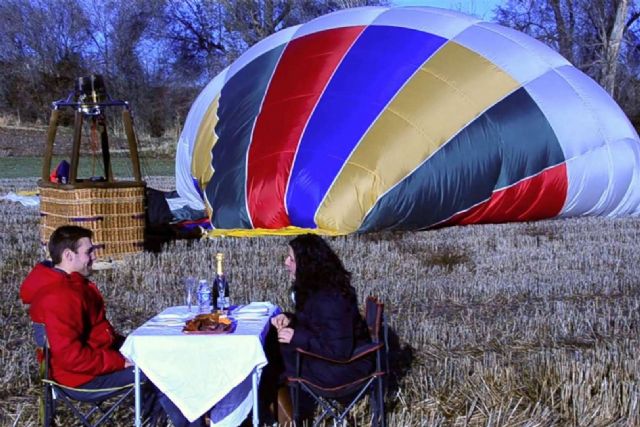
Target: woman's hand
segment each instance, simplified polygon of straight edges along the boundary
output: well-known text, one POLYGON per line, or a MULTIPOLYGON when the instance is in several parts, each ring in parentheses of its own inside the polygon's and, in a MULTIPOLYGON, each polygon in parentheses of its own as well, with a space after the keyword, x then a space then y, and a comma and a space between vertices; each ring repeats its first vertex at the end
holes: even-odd
POLYGON ((271 324, 279 331, 283 328, 287 327, 290 323, 290 319, 284 314, 281 313, 276 316, 271 318, 271 324))
POLYGON ((294 329, 285 327, 286 328, 279 329, 278 332, 278 341, 282 343, 290 343, 293 337, 294 333, 294 329))

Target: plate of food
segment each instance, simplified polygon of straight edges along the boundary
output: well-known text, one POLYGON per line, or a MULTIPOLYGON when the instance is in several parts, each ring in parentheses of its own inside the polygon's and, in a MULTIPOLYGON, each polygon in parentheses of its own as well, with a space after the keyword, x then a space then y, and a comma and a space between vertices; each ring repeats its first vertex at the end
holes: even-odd
POLYGON ((235 325, 233 321, 227 317, 216 313, 209 313, 207 314, 200 314, 185 323, 183 330, 184 333, 193 334, 220 334, 231 333, 233 330, 235 325))

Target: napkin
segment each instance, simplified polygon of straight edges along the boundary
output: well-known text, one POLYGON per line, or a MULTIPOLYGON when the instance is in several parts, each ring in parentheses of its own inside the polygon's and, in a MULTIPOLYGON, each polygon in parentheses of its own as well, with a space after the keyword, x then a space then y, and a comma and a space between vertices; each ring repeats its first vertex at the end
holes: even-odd
POLYGON ((158 319, 154 318, 147 322, 145 326, 182 326, 185 324, 185 320, 181 319, 158 319))
POLYGON ((179 319, 183 320, 190 316, 190 313, 185 314, 175 313, 163 313, 156 315, 152 320, 179 319))
POLYGON ((251 304, 237 308, 232 314, 233 317, 240 319, 250 319, 261 318, 269 315, 270 311, 272 307, 272 304, 267 302, 253 302, 251 304))
POLYGON ((167 313, 163 313, 157 315, 151 319, 146 323, 146 326, 183 326, 186 319, 190 316, 187 314, 167 313))

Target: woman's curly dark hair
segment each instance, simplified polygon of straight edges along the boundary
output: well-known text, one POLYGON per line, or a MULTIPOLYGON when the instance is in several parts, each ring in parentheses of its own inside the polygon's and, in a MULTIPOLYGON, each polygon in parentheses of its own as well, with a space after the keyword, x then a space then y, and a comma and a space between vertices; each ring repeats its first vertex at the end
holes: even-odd
POLYGON ((295 278, 292 286, 296 296, 296 309, 301 309, 308 295, 322 289, 333 289, 348 297, 356 299, 355 291, 351 284, 351 273, 346 270, 342 262, 329 245, 320 236, 312 234, 298 235, 288 243, 293 251, 296 263, 295 278))

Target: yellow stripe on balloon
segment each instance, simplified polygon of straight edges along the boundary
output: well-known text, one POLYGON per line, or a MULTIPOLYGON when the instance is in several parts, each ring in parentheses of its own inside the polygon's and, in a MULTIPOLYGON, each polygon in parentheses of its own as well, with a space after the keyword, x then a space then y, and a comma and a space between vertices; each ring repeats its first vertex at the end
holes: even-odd
MULTIPOLYGON (((191 168, 192 176, 197 179, 201 191, 204 195, 206 186, 213 176, 214 171, 212 167, 212 156, 211 151, 218 139, 215 133, 215 127, 218 121, 218 117, 217 113, 220 95, 218 94, 209 106, 202 119, 195 139, 195 143, 193 151, 191 168)), ((206 199, 207 207, 207 211, 211 213, 211 207, 206 199)))
POLYGON ((416 72, 368 130, 353 152, 316 212, 315 221, 319 228, 337 230, 347 233, 357 230, 369 211, 383 194, 408 175, 464 127, 490 107, 518 88, 519 83, 484 57, 454 42, 448 42, 416 72))
POLYGON ((324 236, 340 236, 346 234, 332 230, 326 230, 315 228, 304 228, 292 226, 282 228, 274 229, 259 228, 251 229, 213 229, 205 232, 204 236, 209 238, 228 237, 250 237, 273 236, 292 236, 309 233, 324 236))

